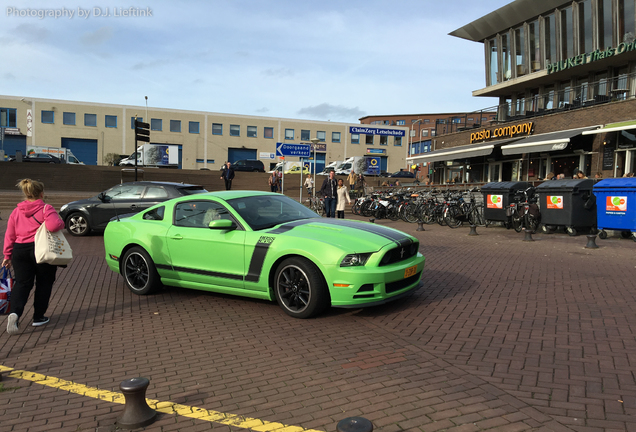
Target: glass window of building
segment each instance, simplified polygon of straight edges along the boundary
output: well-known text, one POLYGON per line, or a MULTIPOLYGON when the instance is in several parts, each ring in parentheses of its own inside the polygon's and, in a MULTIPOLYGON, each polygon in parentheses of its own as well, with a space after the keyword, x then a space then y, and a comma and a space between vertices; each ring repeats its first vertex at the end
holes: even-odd
POLYGON ((396 123, 396 125, 405 125, 405 120, 397 120, 396 123))
MULTIPOLYGON (((488 41, 488 53, 489 57, 488 61, 489 79, 488 85, 494 85, 499 82, 498 78, 499 74, 498 62, 497 45, 497 40, 498 39, 494 38, 488 41)), ((424 122, 428 122, 427 118, 424 122)))
POLYGON ((394 137, 394 146, 402 146, 402 137, 394 137))
POLYGON ((332 132, 332 142, 339 143, 341 140, 341 133, 339 132, 332 132))
POLYGON ((544 88, 543 95, 543 107, 545 110, 549 110, 554 108, 554 86, 550 85, 552 86, 547 86, 544 88))
POLYGON ((194 134, 199 134, 200 132, 200 123, 198 122, 189 121, 189 133, 194 134))
POLYGON ((512 78, 511 65, 511 56, 510 43, 509 39, 508 34, 501 35, 502 65, 504 73, 504 81, 508 80, 512 78))
POLYGON ((612 21, 612 0, 598 0, 598 39, 598 48, 601 50, 613 46, 612 28, 613 30, 612 21))
POLYGON ((380 136, 380 145, 386 146, 387 144, 388 146, 388 137, 386 136, 380 136))
POLYGON ((579 17, 578 23, 579 33, 579 54, 581 54, 593 51, 593 36, 592 19, 591 0, 584 0, 578 3, 579 17))
POLYGON ((84 125, 88 127, 96 127, 97 125, 97 115, 95 114, 85 114, 84 117, 84 125))
POLYGON ((271 127, 264 127, 264 138, 273 139, 273 128, 271 127))
POLYGON ((423 123, 430 123, 430 119, 424 119, 423 123))
POLYGON ((373 141, 374 135, 365 135, 365 144, 368 145, 373 145, 373 141))
POLYGON ((283 139, 289 140, 293 140, 294 138, 294 129, 285 129, 285 138, 283 139))
POLYGON ((76 113, 72 112, 64 112, 63 115, 63 124, 66 125, 75 125, 76 123, 76 113))
POLYGON ((574 36, 573 25, 572 6, 568 6, 568 7, 561 9, 560 13, 561 19, 561 59, 567 59, 574 56, 574 36))
POLYGON ((526 74, 525 42, 525 35, 523 27, 519 27, 514 30, 515 42, 515 57, 516 75, 521 76, 526 74))
POLYGON ((42 111, 41 112, 41 123, 52 124, 54 123, 54 112, 49 110, 44 110, 42 111))
POLYGON ((0 127, 16 127, 17 121, 17 110, 12 108, 0 108, 0 127))
POLYGON ((179 120, 170 120, 170 132, 181 132, 181 121, 179 120))
POLYGON ((301 130, 301 140, 304 141, 308 141, 311 139, 310 134, 310 130, 301 130))
POLYGON ((162 131, 162 119, 153 119, 151 118, 150 126, 152 131, 162 131))
POLYGON ((596 80, 594 88, 594 98, 599 101, 599 96, 608 96, 608 75, 606 71, 602 73, 596 74, 596 80))
POLYGON ((525 110, 525 96, 522 92, 522 94, 518 94, 516 98, 515 113, 516 115, 521 114, 523 114, 525 110))
MULTIPOLYGON (((135 127, 134 122, 135 124, 135 117, 133 117, 135 116, 131 117, 131 129, 134 129, 135 127)), ((143 122, 143 118, 141 117, 137 117, 138 121, 143 122)))
POLYGON ((325 142, 326 140, 326 132, 324 131, 317 131, 317 137, 319 140, 319 142, 325 142))
POLYGON ((532 72, 537 71, 541 69, 541 62, 540 41, 539 24, 538 19, 534 21, 529 23, 528 28, 528 32, 530 48, 530 64, 532 72))
POLYGON ((635 33, 635 25, 636 19, 635 4, 635 0, 618 0, 618 23, 619 37, 618 42, 630 43, 634 41, 635 33))
POLYGON ((431 132, 431 136, 436 136, 436 130, 432 129, 431 132))
POLYGON ((580 77, 577 81, 577 87, 575 88, 574 95, 575 99, 574 100, 574 104, 577 105, 584 103, 589 99, 589 89, 588 76, 583 76, 585 77, 580 77))
POLYGON ((110 128, 117 128, 117 116, 111 115, 105 115, 105 127, 110 128))
POLYGON ((230 125, 230 136, 240 136, 240 125, 230 125))
POLYGON ((214 123, 212 125, 212 134, 215 135, 223 135, 223 126, 222 124, 214 123))
POLYGON ((421 137, 427 137, 429 134, 429 130, 427 129, 423 129, 421 132, 421 137))
POLYGON ((252 137, 256 138, 257 136, 257 127, 255 126, 247 126, 247 137, 252 137))
POLYGON ((359 144, 359 134, 351 134, 351 143, 354 144, 359 144))
POLYGON ((570 104, 571 88, 571 81, 564 81, 559 84, 558 99, 558 108, 564 108, 568 104, 570 104))
POLYGON ((555 63, 557 60, 556 30, 555 14, 551 14, 544 17, 545 37, 544 45, 545 60, 546 66, 550 63, 555 63))

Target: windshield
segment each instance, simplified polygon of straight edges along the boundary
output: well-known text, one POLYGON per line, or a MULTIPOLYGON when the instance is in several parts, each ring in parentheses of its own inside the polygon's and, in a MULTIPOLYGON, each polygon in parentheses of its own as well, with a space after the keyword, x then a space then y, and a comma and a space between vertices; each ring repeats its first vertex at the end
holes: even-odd
POLYGON ((253 230, 260 230, 270 228, 280 224, 292 221, 319 217, 319 215, 292 199, 281 195, 259 195, 228 200, 229 205, 238 213, 253 230))

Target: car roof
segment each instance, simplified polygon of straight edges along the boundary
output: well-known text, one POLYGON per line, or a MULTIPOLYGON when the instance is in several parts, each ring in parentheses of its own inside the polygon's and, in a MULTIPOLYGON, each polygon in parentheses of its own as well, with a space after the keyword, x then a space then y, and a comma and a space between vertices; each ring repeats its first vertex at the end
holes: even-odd
POLYGON ((200 185, 191 184, 185 183, 176 182, 158 181, 137 181, 135 182, 126 182, 121 184, 126 185, 136 185, 149 186, 153 185, 158 186, 170 186, 178 188, 199 187, 204 188, 200 185))
POLYGON ((182 200, 200 199, 202 197, 215 197, 220 198, 227 201, 233 199, 238 198, 242 198, 254 196, 273 196, 280 197, 285 195, 278 193, 260 191, 250 190, 231 190, 227 191, 218 191, 180 197, 177 199, 182 200))

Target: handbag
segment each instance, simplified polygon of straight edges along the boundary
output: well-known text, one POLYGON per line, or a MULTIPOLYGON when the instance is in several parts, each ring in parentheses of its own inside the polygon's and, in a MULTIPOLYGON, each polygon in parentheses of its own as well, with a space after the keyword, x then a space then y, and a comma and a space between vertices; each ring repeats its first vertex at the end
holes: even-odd
POLYGON ((0 271, 0 315, 6 314, 10 314, 10 299, 11 291, 15 282, 15 280, 9 268, 7 267, 2 267, 0 271))
POLYGON ((34 237, 35 247, 35 256, 37 264, 45 263, 58 266, 66 266, 72 259, 72 250, 66 238, 61 230, 56 232, 51 232, 46 228, 45 223, 41 223, 34 237))

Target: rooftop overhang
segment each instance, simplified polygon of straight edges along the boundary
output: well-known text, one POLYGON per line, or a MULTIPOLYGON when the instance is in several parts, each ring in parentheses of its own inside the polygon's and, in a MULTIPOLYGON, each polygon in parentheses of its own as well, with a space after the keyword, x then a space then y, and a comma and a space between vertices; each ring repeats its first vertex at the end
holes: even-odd
POLYGON ((571 4, 571 2, 560 0, 517 0, 496 10, 448 34, 453 36, 477 42, 482 42, 491 36, 515 26, 522 22, 530 20, 535 17, 546 12, 566 4, 571 4))

